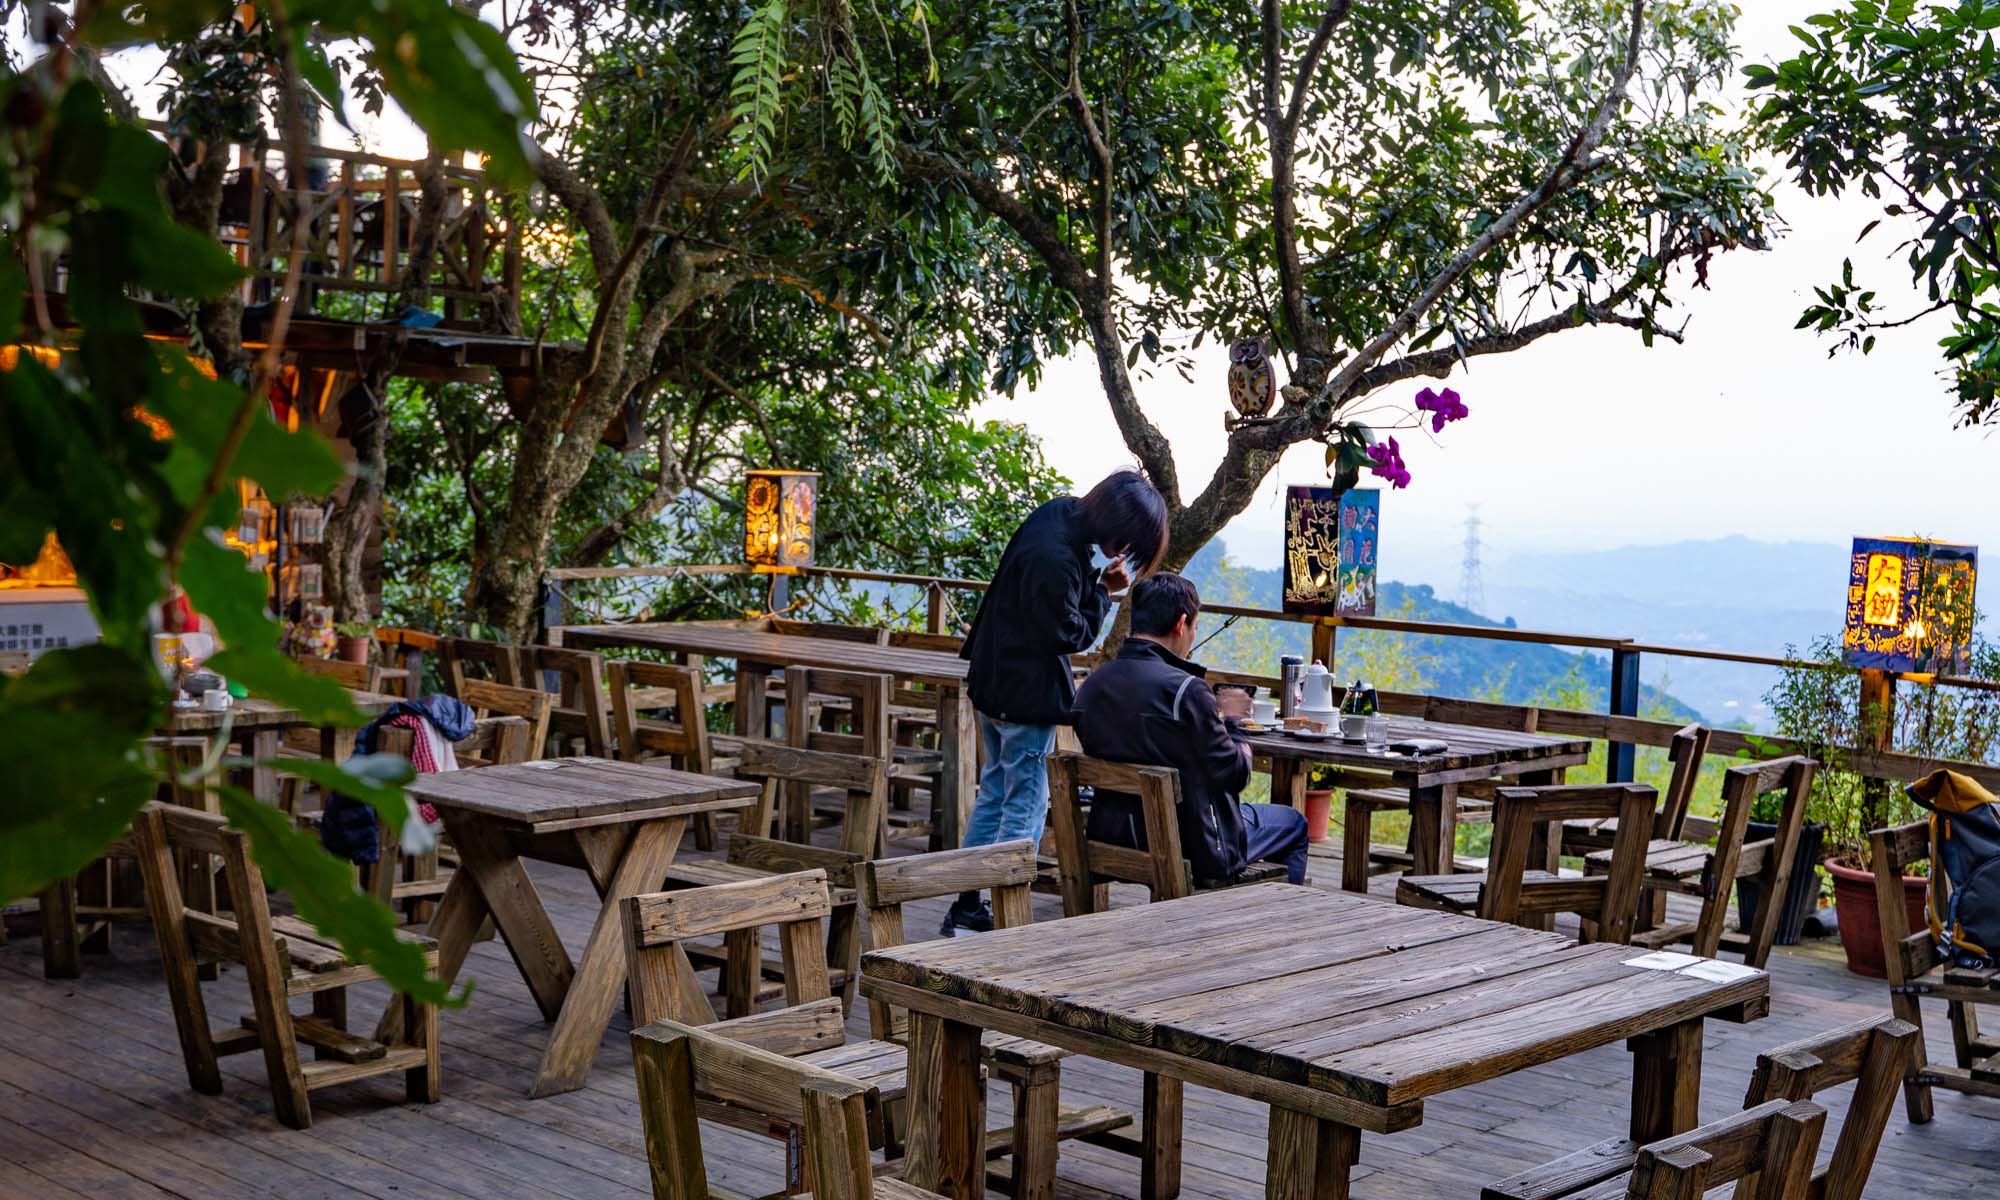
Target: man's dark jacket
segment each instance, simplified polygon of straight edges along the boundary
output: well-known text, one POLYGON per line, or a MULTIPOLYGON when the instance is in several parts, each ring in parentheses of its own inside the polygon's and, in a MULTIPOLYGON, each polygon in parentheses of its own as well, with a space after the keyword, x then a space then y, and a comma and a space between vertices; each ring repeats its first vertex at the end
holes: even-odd
MULTIPOLYGON (((1225 881, 1244 869, 1247 838, 1237 797, 1251 776, 1251 752, 1241 731, 1221 717, 1203 667, 1175 655, 1159 643, 1135 637, 1124 642, 1115 658, 1092 672, 1079 691, 1072 722, 1085 754, 1117 762, 1177 767, 1181 780, 1181 802, 1177 816, 1182 847, 1198 881, 1225 881)), ((1145 823, 1137 798, 1099 789, 1089 812, 1088 836, 1094 839, 1144 849, 1145 823)))
POLYGON ((989 717, 1027 725, 1052 726, 1066 723, 1075 692, 1068 655, 1088 649, 1098 639, 1109 600, 1091 565, 1091 543, 1081 524, 1078 499, 1064 496, 1041 505, 1019 527, 1008 544, 960 654, 969 661, 968 694, 976 710, 989 717))

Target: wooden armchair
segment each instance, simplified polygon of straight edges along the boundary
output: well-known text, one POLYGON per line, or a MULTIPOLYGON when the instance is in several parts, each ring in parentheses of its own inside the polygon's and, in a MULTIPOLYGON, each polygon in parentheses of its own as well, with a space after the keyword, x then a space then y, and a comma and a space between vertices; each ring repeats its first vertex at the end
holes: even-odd
MULTIPOLYGON (((1725 807, 1713 847, 1689 841, 1654 838, 1646 848, 1643 884, 1649 891, 1697 896, 1703 903, 1696 920, 1658 925, 1635 934, 1632 944, 1655 948, 1686 942, 1693 954, 1714 958, 1723 946, 1728 909, 1737 879, 1751 877, 1761 880, 1768 902, 1759 906, 1755 927, 1730 942, 1748 965, 1762 968, 1773 943, 1816 763, 1799 755, 1787 757, 1733 767, 1726 771, 1723 790, 1725 807), (1759 795, 1781 788, 1785 793, 1774 838, 1745 843, 1750 811, 1759 795)), ((1606 852, 1598 851, 1586 856, 1587 869, 1594 872, 1608 868, 1606 852)))
MULTIPOLYGON (((764 926, 776 926, 783 964, 783 1007, 707 1025, 708 1031, 765 1051, 835 1071, 877 1095, 884 1106, 907 1094, 907 1052, 903 1046, 881 1041, 846 1043, 843 1003, 831 994, 820 926, 831 910, 826 873, 816 870, 719 885, 630 897, 621 906, 636 1027, 664 1018, 685 1024, 700 1022, 706 1002, 684 951, 693 938, 753 932, 764 926)), ((801 1124, 786 1113, 773 1116, 735 1095, 697 1088, 706 1115, 729 1126, 787 1142, 787 1180, 793 1191, 803 1182, 798 1150, 801 1124)), ((868 1141, 891 1150, 884 1125, 877 1121, 868 1141)))
MULTIPOLYGON (((1174 768, 1115 763, 1063 750, 1048 758, 1052 822, 1057 845, 1058 872, 1066 917, 1107 909, 1109 882, 1135 883, 1148 888, 1152 902, 1191 896, 1196 888, 1191 865, 1182 852, 1177 815, 1181 797, 1180 777, 1174 768), (1136 849, 1088 838, 1087 809, 1080 796, 1083 786, 1138 796, 1143 815, 1145 847, 1136 849)), ((1232 881, 1203 887, 1238 886, 1286 879, 1282 863, 1252 863, 1232 881)))
MULTIPOLYGON (((996 927, 1005 928, 1031 923, 1030 889, 1038 870, 1033 842, 1014 842, 859 863, 856 874, 870 951, 891 948, 905 944, 904 904, 954 895, 967 890, 992 890, 996 927)), ((1068 1052, 1038 1042, 990 1031, 982 1035, 983 1058, 991 1074, 1011 1086, 1015 1108, 1011 1144, 1013 1196, 1049 1198, 1054 1196, 1056 1151, 1059 1140, 1085 1139, 1140 1155, 1144 1148, 1131 1138, 1106 1138, 1113 1131, 1132 1125, 1131 1113, 1110 1107, 1064 1108, 1059 1104, 1060 1064, 1068 1052)), ((880 1000, 870 1002, 870 1032, 875 1039, 908 1044, 908 1015, 880 1000)))
POLYGON ((581 742, 583 755, 610 757, 614 751, 610 704, 607 700, 606 668, 603 656, 597 652, 539 645, 518 646, 519 685, 549 690, 554 699, 550 717, 550 729, 562 740, 566 754, 571 739, 581 742))
POLYGON ((356 663, 338 659, 328 659, 309 656, 294 656, 294 662, 307 673, 334 680, 350 690, 377 692, 381 686, 381 667, 370 663, 356 663))
POLYGON ((1730 1183, 1748 1183, 1739 1193, 1747 1200, 1809 1200, 1815 1158, 1824 1128, 1826 1109, 1806 1101, 1774 1100, 1634 1150, 1627 1166, 1598 1181, 1552 1191, 1530 1192, 1511 1190, 1513 1180, 1481 1190, 1482 1200, 1511 1200, 1517 1196, 1564 1197, 1578 1200, 1699 1200, 1711 1190, 1730 1183))
POLYGON ((710 1200, 711 1193, 702 1152, 699 1117, 719 1103, 733 1113, 760 1114, 772 1128, 801 1131, 804 1177, 802 1181, 816 1200, 869 1200, 877 1194, 896 1200, 932 1200, 933 1194, 892 1178, 876 1178, 869 1152, 873 1129, 879 1128, 880 1093, 866 1084, 798 1060, 786 1058, 705 1029, 663 1020, 635 1029, 631 1035, 642 1120, 655 1200, 710 1200))
POLYGON ((1584 939, 1624 944, 1631 940, 1638 913, 1641 869, 1655 801, 1655 788, 1633 784, 1502 788, 1494 800, 1495 835, 1490 870, 1484 873, 1402 877, 1395 894, 1398 904, 1480 916, 1484 919, 1512 923, 1559 912, 1573 912, 1584 918, 1584 939), (1620 822, 1605 874, 1594 877, 1567 877, 1546 869, 1530 869, 1531 862, 1546 862, 1548 839, 1558 838, 1566 822, 1607 819, 1620 822))
POLYGON ((520 662, 520 647, 511 644, 463 637, 446 637, 439 640, 442 684, 447 693, 462 698, 461 685, 465 680, 480 679, 509 686, 522 686, 525 677, 520 662))
MULTIPOLYGON (((1670 740, 1668 750, 1671 771, 1669 781, 1654 817, 1652 838, 1674 841, 1700 841, 1713 834, 1713 828, 1695 828, 1701 819, 1691 817, 1691 804, 1712 731, 1698 724, 1690 724, 1677 731, 1670 740)), ((1617 829, 1615 818, 1595 821, 1576 821, 1566 824, 1562 832, 1563 853, 1580 857, 1595 851, 1611 849, 1617 829)))
MULTIPOLYGON (((299 1130, 311 1126, 310 1090, 402 1070, 410 1101, 436 1102, 440 1094, 436 1009, 406 996, 392 997, 390 1005, 401 1005, 406 1036, 389 1045, 347 1031, 347 986, 380 980, 375 971, 349 961, 338 947, 299 919, 271 915, 261 873, 249 853, 247 838, 216 815, 154 802, 147 805, 133 821, 133 837, 191 1086, 208 1095, 222 1091, 217 1056, 258 1049, 263 1052, 278 1119, 299 1130), (235 1028, 211 1031, 197 976, 197 964, 223 960, 241 962, 254 1011, 235 1028), (175 851, 221 857, 234 911, 230 918, 211 914, 185 903, 175 863, 175 851), (297 994, 313 997, 313 1016, 294 1016, 288 1004, 297 994), (300 1062, 300 1042, 316 1050, 315 1061, 300 1062)), ((404 935, 424 946, 428 962, 435 969, 436 947, 427 939, 404 935)))
MULTIPOLYGON (((1759 1054, 1744 1105, 1751 1112, 1771 1103, 1810 1100, 1822 1092, 1852 1082, 1855 1086, 1830 1162, 1813 1170, 1808 1154, 1809 1179, 1800 1195, 1810 1200, 1858 1200, 1864 1191, 1896 1092, 1921 1038, 1919 1030, 1885 1013, 1759 1054)), ((1626 1139, 1612 1139, 1484 1188, 1481 1200, 1554 1200, 1579 1194, 1625 1194, 1615 1186, 1629 1176, 1645 1147, 1626 1139)), ((1746 1175, 1736 1189, 1737 1200, 1755 1200, 1763 1180, 1746 1175)))
MULTIPOLYGON (((1929 1063, 1923 1039, 1918 1036, 1905 1078, 1906 1111, 1911 1124, 1922 1124, 1933 1119, 1933 1087, 1979 1095, 2000 1096, 2000 1040, 1983 1034, 1978 1017, 1978 1005, 2000 1006, 2000 969, 1961 969, 1945 958, 1927 928, 1912 932, 1902 882, 1908 868, 1933 858, 1927 821, 1871 831, 1877 909, 1893 1015, 1921 1031, 1923 1024, 1922 997, 1943 1000, 1952 1032, 1954 1064, 1929 1063)), ((1949 898, 1950 880, 1932 863, 1931 887, 1942 887, 1949 898)))
MULTIPOLYGON (((541 758, 548 734, 553 697, 538 689, 505 685, 478 679, 461 679, 455 695, 472 709, 476 720, 497 716, 520 717, 526 724, 526 755, 516 762, 541 758)), ((461 757, 461 766, 492 765, 493 760, 485 758, 478 752, 470 752, 461 757)))

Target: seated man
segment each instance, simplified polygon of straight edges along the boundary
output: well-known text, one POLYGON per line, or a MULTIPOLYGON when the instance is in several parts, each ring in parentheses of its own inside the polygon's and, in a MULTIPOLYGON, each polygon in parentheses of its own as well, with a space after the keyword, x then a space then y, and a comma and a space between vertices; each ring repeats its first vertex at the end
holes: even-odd
MULTIPOLYGON (((1195 586, 1181 576, 1162 572, 1143 579, 1130 590, 1131 634, 1112 660, 1097 668, 1079 688, 1071 721, 1086 755, 1111 761, 1175 767, 1181 775, 1181 803, 1178 819, 1182 847, 1198 882, 1227 882, 1254 861, 1282 861, 1293 884, 1304 881, 1308 842, 1304 817, 1289 806, 1239 803, 1237 795, 1250 779, 1252 753, 1236 723, 1251 712, 1248 694, 1235 688, 1218 697, 1204 680, 1205 669, 1183 657, 1191 652, 1200 604, 1195 586)), ((1089 812, 1088 835, 1090 839, 1143 849, 1144 820, 1135 797, 1099 789, 1089 812)))

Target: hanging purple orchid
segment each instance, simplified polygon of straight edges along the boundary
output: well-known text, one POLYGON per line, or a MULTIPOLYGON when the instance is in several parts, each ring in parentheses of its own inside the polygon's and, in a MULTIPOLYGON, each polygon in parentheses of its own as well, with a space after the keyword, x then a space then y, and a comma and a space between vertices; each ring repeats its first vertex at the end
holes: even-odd
POLYGON ((1426 386, 1417 395, 1415 401, 1416 410, 1432 412, 1432 427, 1434 433, 1441 433, 1447 423, 1469 416, 1469 410, 1455 390, 1447 387, 1441 394, 1426 386))
POLYGON ((1370 468, 1371 472, 1387 480, 1397 489, 1406 488, 1410 482, 1411 476, 1402 458, 1399 445, 1393 436, 1384 443, 1367 446, 1367 455, 1372 461, 1370 468))

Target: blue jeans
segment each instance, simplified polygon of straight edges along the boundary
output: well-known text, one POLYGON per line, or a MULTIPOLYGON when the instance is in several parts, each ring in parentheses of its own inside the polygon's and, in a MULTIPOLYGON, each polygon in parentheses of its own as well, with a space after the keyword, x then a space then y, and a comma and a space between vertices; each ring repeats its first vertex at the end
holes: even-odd
POLYGON ((1308 838, 1305 817, 1296 810, 1284 805, 1246 803, 1239 806, 1245 833, 1246 862, 1272 861, 1284 863, 1290 884, 1304 883, 1308 857, 1308 838))
POLYGON ((1046 759, 1054 746, 1054 726, 1035 726, 993 719, 982 713, 977 716, 984 756, 975 803, 962 837, 962 847, 972 847, 1025 839, 1039 843, 1048 813, 1049 793, 1046 759))

